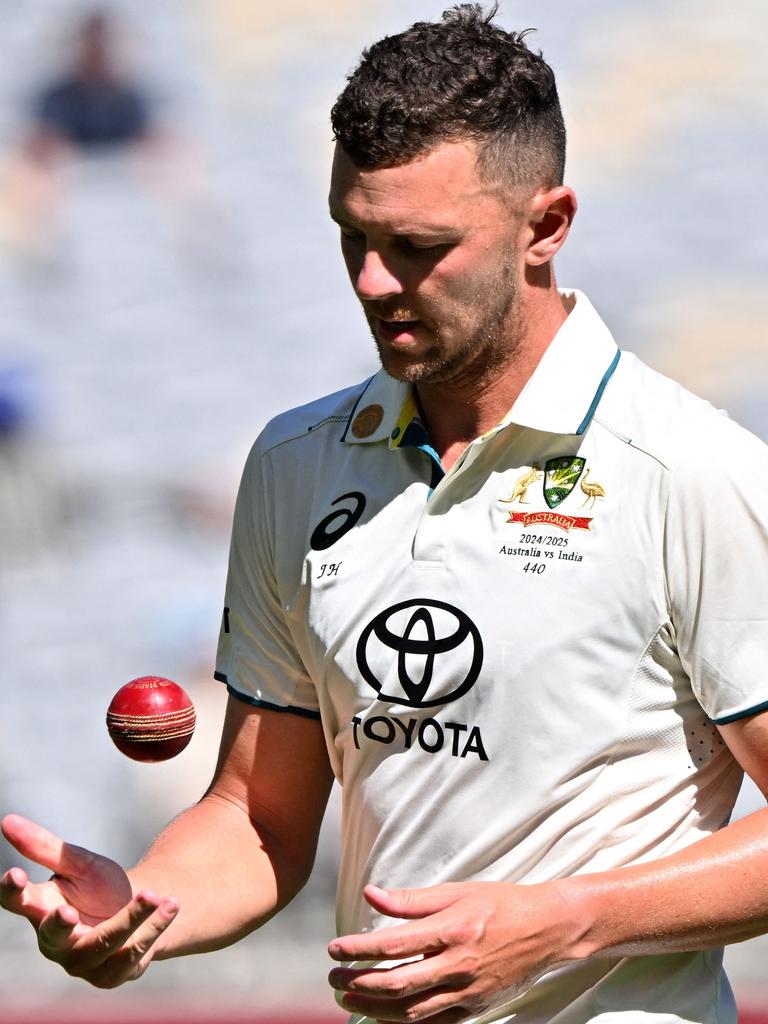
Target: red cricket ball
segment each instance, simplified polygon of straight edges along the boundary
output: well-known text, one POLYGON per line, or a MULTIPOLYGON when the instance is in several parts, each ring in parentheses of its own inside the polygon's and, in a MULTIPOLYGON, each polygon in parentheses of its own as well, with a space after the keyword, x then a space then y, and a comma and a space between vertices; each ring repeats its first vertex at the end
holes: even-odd
POLYGON ((192 737, 196 720, 195 710, 191 700, 182 687, 168 679, 155 676, 144 676, 132 680, 119 689, 110 703, 106 717, 109 734, 117 748, 131 759, 142 762, 158 762, 167 760, 179 754, 187 745, 192 737))

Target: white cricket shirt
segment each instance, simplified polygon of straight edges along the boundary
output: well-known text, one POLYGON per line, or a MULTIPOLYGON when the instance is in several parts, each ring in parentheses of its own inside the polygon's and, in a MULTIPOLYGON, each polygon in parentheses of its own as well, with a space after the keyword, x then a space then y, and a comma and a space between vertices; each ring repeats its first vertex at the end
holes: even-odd
MULTIPOLYGON (((321 719, 332 767, 343 788, 343 848, 338 893, 338 929, 342 935, 394 923, 376 916, 362 899, 362 886, 417 887, 468 879, 533 883, 655 859, 687 845, 727 823, 743 775, 713 726, 768 708, 768 454, 764 445, 711 406, 622 352, 583 294, 565 293, 573 308, 504 422, 473 442, 444 476, 416 414, 409 387, 380 372, 366 383, 280 416, 267 426, 248 459, 237 504, 217 675, 246 702, 321 719)), ((583 961, 549 973, 519 998, 482 1018, 528 1024, 729 1024, 737 1019, 718 950, 675 955, 583 961)))

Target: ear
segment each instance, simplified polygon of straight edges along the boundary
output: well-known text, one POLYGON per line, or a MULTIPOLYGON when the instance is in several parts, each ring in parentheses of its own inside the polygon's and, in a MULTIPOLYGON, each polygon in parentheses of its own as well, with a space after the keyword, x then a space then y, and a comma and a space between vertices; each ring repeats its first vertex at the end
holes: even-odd
POLYGON ((547 191, 536 193, 531 201, 528 223, 529 236, 525 256, 526 265, 533 267, 541 266, 551 261, 566 239, 577 208, 576 195, 570 187, 562 185, 547 191))

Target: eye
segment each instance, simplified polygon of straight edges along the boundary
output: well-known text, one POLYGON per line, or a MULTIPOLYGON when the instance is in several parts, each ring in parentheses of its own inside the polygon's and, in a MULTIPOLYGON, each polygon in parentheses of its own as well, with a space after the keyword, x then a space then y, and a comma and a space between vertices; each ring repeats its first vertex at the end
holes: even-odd
POLYGON ((429 254, 436 255, 448 250, 451 246, 451 243, 441 242, 432 242, 427 240, 415 239, 411 239, 407 237, 402 237, 400 241, 401 248, 421 254, 429 254))
POLYGON ((360 241, 365 239, 364 234, 348 229, 340 228, 340 233, 343 240, 350 241, 360 241))

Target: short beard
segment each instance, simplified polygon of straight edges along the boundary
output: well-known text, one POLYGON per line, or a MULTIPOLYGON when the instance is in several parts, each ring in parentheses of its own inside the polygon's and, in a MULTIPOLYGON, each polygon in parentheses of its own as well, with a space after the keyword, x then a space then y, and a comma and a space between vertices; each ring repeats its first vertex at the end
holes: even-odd
POLYGON ((458 349, 446 355, 440 353, 440 327, 433 328, 435 355, 428 353, 422 362, 408 364, 394 372, 388 367, 371 318, 368 322, 383 369, 405 383, 432 385, 438 384, 460 386, 475 383, 483 385, 493 379, 513 360, 520 347, 523 332, 517 290, 507 285, 507 297, 504 305, 488 314, 471 335, 465 339, 458 349))

